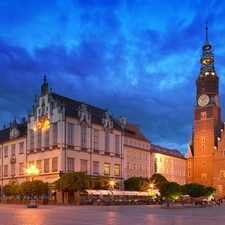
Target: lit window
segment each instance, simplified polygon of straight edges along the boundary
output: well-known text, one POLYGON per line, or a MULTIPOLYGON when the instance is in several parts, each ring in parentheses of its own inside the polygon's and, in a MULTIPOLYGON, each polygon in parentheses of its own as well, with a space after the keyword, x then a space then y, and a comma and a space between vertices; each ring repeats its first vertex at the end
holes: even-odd
POLYGON ((110 173, 110 164, 108 163, 104 163, 104 173, 105 175, 109 175, 110 173))
POLYGON ((115 176, 120 176, 120 165, 116 164, 115 164, 114 168, 115 172, 114 170, 115 176))

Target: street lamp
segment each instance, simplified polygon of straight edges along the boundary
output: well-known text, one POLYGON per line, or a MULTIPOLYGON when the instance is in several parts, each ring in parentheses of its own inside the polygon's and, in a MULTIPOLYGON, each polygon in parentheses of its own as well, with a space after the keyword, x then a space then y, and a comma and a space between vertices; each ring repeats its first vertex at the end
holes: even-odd
POLYGON ((33 186, 34 176, 39 174, 39 170, 38 169, 35 165, 31 165, 30 167, 26 169, 26 171, 27 175, 31 177, 32 179, 32 197, 29 204, 26 206, 29 208, 37 208, 38 206, 35 201, 34 199, 33 186))
POLYGON ((150 196, 152 196, 152 189, 154 188, 154 184, 152 182, 150 185, 150 196))
POLYGON ((114 184, 115 184, 114 180, 111 180, 110 182, 110 186, 113 191, 114 189, 114 184))

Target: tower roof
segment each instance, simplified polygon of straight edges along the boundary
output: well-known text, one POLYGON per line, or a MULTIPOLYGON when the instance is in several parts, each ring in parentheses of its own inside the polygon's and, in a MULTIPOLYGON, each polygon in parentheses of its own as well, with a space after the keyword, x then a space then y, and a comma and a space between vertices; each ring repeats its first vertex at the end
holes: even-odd
POLYGON ((208 27, 204 28, 206 29, 206 37, 205 42, 202 48, 204 49, 202 50, 210 50, 212 46, 209 44, 208 37, 208 27))

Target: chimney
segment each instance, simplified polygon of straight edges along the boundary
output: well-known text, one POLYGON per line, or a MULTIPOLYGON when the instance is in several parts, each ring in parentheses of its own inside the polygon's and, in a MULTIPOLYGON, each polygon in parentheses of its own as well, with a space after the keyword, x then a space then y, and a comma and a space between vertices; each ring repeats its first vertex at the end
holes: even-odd
POLYGON ((21 119, 21 123, 25 123, 25 117, 22 117, 21 119))

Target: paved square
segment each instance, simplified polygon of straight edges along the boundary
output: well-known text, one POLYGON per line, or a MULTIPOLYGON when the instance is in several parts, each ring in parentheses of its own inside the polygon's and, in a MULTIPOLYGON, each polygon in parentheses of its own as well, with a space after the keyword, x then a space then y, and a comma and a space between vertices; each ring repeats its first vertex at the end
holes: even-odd
POLYGON ((96 224, 99 225, 146 225, 150 224, 153 225, 160 225, 164 224, 169 225, 215 225, 221 225, 225 224, 225 205, 221 205, 220 207, 192 208, 178 209, 161 209, 161 206, 146 205, 110 206, 88 206, 66 205, 65 206, 59 205, 54 206, 50 205, 42 205, 35 209, 29 209, 24 205, 14 205, 0 204, 0 224, 3 225, 77 225, 92 225, 96 224))

